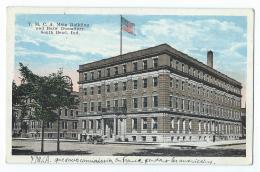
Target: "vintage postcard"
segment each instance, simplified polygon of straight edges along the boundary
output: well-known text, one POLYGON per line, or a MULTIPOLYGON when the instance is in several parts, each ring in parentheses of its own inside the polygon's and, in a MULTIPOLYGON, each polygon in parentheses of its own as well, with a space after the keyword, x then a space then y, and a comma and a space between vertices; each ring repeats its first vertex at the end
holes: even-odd
POLYGON ((253 114, 253 45, 254 11, 250 9, 187 9, 155 8, 47 8, 25 7, 8 7, 7 39, 8 77, 7 85, 8 97, 6 159, 10 163, 52 164, 67 163, 90 164, 151 164, 248 165, 252 164, 253 114))

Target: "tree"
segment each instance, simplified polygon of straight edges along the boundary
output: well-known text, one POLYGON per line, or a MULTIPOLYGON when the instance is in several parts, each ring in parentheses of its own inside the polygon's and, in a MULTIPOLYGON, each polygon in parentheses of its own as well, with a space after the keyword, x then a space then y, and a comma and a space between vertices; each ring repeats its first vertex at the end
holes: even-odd
POLYGON ((35 74, 26 66, 20 63, 20 67, 19 71, 20 71, 22 77, 21 81, 21 85, 19 87, 23 88, 23 95, 32 99, 31 107, 33 111, 33 116, 32 118, 38 121, 41 121, 41 152, 44 153, 44 129, 46 122, 52 122, 58 120, 59 125, 59 118, 60 114, 58 114, 54 111, 63 107, 74 107, 78 102, 74 100, 75 98, 71 93, 72 89, 70 83, 66 82, 64 78, 62 70, 60 70, 56 73, 53 73, 48 76, 39 76, 35 74))

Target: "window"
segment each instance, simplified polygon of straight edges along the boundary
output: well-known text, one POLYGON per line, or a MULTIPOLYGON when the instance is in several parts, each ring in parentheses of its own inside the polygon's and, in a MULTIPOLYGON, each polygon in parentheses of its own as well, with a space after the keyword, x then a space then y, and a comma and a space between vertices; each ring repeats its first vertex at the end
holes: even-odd
POLYGON ((157 87, 158 83, 158 77, 153 77, 153 86, 156 87, 157 87))
POLYGON ((94 80, 94 72, 91 72, 91 80, 94 80))
POLYGON ((101 86, 98 86, 98 94, 101 94, 101 86))
POLYGON ((86 73, 84 73, 84 80, 87 81, 88 79, 88 74, 86 73))
POLYGON ((171 118, 171 129, 174 129, 174 118, 171 118))
POLYGON ((98 73, 98 78, 101 78, 101 70, 99 70, 98 73))
POLYGON ((126 65, 123 65, 123 73, 126 73, 127 72, 126 65))
POLYGON ((67 121, 63 121, 62 124, 62 129, 67 129, 68 128, 68 124, 67 121))
POLYGON ((73 110, 70 110, 70 115, 73 116, 73 110))
POLYGON ((132 136, 133 141, 136 141, 136 136, 132 136))
POLYGON ((182 91, 184 91, 184 88, 185 84, 184 86, 185 82, 183 80, 182 82, 182 91))
POLYGON ((156 136, 152 136, 153 143, 154 142, 158 141, 157 140, 157 137, 156 136))
POLYGON ((170 67, 173 67, 173 57, 170 57, 170 67))
POLYGON ((136 80, 132 81, 135 82, 133 84, 133 88, 136 89, 137 89, 138 85, 138 81, 136 80))
POLYGON ((188 104, 187 102, 187 110, 190 110, 190 100, 187 100, 188 104))
POLYGON ((179 67, 179 63, 180 62, 176 61, 176 68, 178 71, 179 67))
POLYGON ((133 130, 137 130, 137 120, 138 119, 134 118, 132 120, 132 128, 133 130))
POLYGON ((118 67, 114 67, 115 75, 118 75, 118 67))
POLYGON ((94 111, 94 102, 91 102, 91 111, 94 111))
POLYGON ((87 103, 83 103, 84 111, 85 112, 87 112, 87 103))
POLYGON ((107 71, 107 77, 110 77, 110 68, 108 68, 107 71))
POLYGON ((143 63, 143 69, 146 70, 147 68, 147 60, 144 60, 143 63))
POLYGON ((101 130, 101 120, 99 119, 96 120, 97 126, 98 131, 100 128, 101 130))
POLYGON ((52 128, 53 127, 53 123, 51 122, 47 122, 47 128, 52 128))
POLYGON ((171 78, 170 81, 170 87, 173 87, 173 78, 171 78))
POLYGON ((153 107, 158 107, 158 96, 153 96, 153 107))
POLYGON ((87 95, 87 88, 82 89, 84 90, 84 95, 87 95))
POLYGON ((110 109, 110 101, 107 101, 107 109, 110 109))
POLYGON ((98 111, 101 111, 101 102, 98 102, 98 111))
POLYGON ((60 133, 60 138, 64 138, 64 133, 60 133))
POLYGON ((138 69, 138 64, 139 63, 135 62, 133 64, 133 71, 137 71, 138 69))
POLYGON ((123 107, 127 107, 127 100, 126 99, 122 99, 122 105, 123 107))
POLYGON ((143 97, 143 108, 147 108, 147 97, 143 97))
POLYGON ((114 107, 118 107, 118 100, 114 100, 114 107))
POLYGON ((185 70, 185 66, 186 65, 182 64, 182 72, 186 71, 185 70))
POLYGON ((52 133, 48 133, 48 138, 52 138, 53 134, 52 136, 52 133))
POLYGON ((158 128, 157 124, 158 125, 157 121, 157 117, 153 117, 152 120, 152 129, 156 130, 158 128))
POLYGON ((91 95, 94 95, 94 87, 91 87, 91 95))
POLYGON ((114 90, 117 91, 118 91, 118 83, 115 83, 114 86, 114 90))
POLYGON ((86 129, 86 120, 83 120, 82 123, 82 129, 86 129))
POLYGON ((184 110, 185 104, 184 99, 182 99, 181 104, 181 109, 184 110))
POLYGON ((73 122, 72 129, 77 129, 77 125, 78 123, 77 122, 73 122))
POLYGON ((110 90, 110 85, 106 85, 106 90, 109 94, 110 90))
POLYGON ((94 128, 93 125, 93 120, 89 120, 89 129, 93 129, 94 128))
POLYGON ((172 96, 169 96, 169 107, 173 107, 172 96))
POLYGON ((76 133, 72 133, 72 138, 76 138, 77 134, 76 133))
POLYGON ((180 80, 176 79, 176 89, 178 89, 179 85, 179 81, 180 80))
POLYGON ((147 128, 147 118, 142 118, 142 124, 143 122, 142 129, 146 130, 147 128))
POLYGON ((142 136, 142 141, 145 142, 146 140, 146 136, 142 136))
POLYGON ((153 59, 153 66, 154 68, 158 68, 158 58, 154 58, 156 59, 153 59))
POLYGON ((134 108, 138 108, 138 98, 133 98, 133 106, 134 108))
POLYGON ((143 88, 147 88, 147 79, 143 79, 143 88))
POLYGON ((123 91, 127 90, 126 89, 126 82, 123 82, 123 91))
POLYGON ((63 115, 67 116, 67 109, 65 109, 65 114, 63 115))

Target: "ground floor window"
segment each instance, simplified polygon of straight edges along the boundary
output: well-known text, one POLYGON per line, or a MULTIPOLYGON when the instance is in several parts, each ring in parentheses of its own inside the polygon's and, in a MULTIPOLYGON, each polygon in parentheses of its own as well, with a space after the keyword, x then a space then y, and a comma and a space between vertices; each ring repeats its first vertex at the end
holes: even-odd
POLYGON ((64 133, 60 133, 60 138, 64 138, 64 133))
POLYGON ((48 133, 48 138, 52 138, 53 136, 53 134, 52 133, 48 133))
POLYGON ((77 134, 76 133, 72 133, 72 138, 76 138, 77 136, 77 134))
POLYGON ((156 136, 152 136, 152 141, 155 142, 157 141, 157 137, 156 136))
POLYGON ((145 142, 146 140, 146 136, 142 136, 142 141, 145 142))
POLYGON ((132 136, 133 141, 136 141, 136 136, 132 136))

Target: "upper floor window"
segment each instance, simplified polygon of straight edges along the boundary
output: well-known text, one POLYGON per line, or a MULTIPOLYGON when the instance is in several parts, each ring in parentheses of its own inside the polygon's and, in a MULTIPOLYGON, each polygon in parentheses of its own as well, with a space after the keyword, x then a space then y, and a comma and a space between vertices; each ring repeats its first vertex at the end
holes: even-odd
POLYGON ((138 98, 133 98, 133 108, 138 108, 138 98))
POLYGON ((107 71, 107 77, 110 77, 110 68, 108 68, 107 71))
POLYGON ((84 79, 85 81, 88 80, 88 74, 86 73, 84 73, 84 79))
POLYGON ((123 107, 127 107, 127 100, 126 99, 122 99, 122 105, 123 107))
POLYGON ((107 104, 107 108, 110 109, 110 101, 107 101, 106 104, 107 104))
POLYGON ((147 88, 147 79, 143 79, 143 88, 147 88))
POLYGON ((173 57, 170 57, 170 67, 173 67, 173 57))
POLYGON ((125 65, 123 65, 123 73, 126 73, 127 71, 127 66, 125 65))
POLYGON ((153 86, 156 87, 157 87, 158 83, 158 77, 153 77, 153 86))
POLYGON ((87 109, 87 103, 83 103, 84 112, 87 112, 88 107, 87 109))
POLYGON ((91 80, 94 80, 94 72, 91 72, 91 80))
POLYGON ((133 118, 132 121, 132 128, 133 130, 137 130, 137 118, 133 118))
POLYGON ((138 64, 139 63, 135 62, 133 64, 133 71, 137 71, 138 69, 138 64))
POLYGON ((98 94, 101 94, 101 86, 98 86, 98 94))
POLYGON ((176 64, 175 64, 177 71, 179 68, 179 63, 176 59, 176 64))
POLYGON ((118 107, 118 100, 114 100, 114 107, 118 107))
POLYGON ((106 85, 106 92, 110 92, 110 85, 106 85))
POLYGON ((91 102, 91 111, 94 111, 94 102, 91 102))
POLYGON ((91 87, 91 95, 94 95, 94 87, 91 87))
POLYGON ((152 129, 157 129, 158 127, 157 117, 153 117, 152 120, 152 129))
POLYGON ((117 91, 118 91, 118 83, 115 83, 114 86, 114 90, 117 91))
POLYGON ((121 83, 123 84, 123 91, 125 91, 127 87, 126 84, 126 82, 121 83))
POLYGON ((146 118, 142 118, 143 124, 142 126, 144 127, 141 129, 147 129, 147 118, 145 117, 146 118))
POLYGON ((70 110, 70 115, 73 116, 73 110, 70 110))
POLYGON ((158 96, 153 96, 153 107, 158 107, 158 96))
POLYGON ((84 95, 87 95, 87 88, 82 89, 84 90, 84 95))
POLYGON ((73 122, 72 130, 73 129, 77 129, 77 125, 78 123, 77 122, 73 122))
POLYGON ((183 80, 182 82, 182 91, 184 91, 185 86, 185 82, 183 80))
POLYGON ((67 116, 67 109, 65 109, 65 114, 63 115, 67 116))
POLYGON ((115 75, 118 75, 118 67, 114 67, 115 75))
POLYGON ((147 66, 147 60, 143 60, 143 68, 145 71, 148 67, 147 66))
POLYGON ((101 111, 101 102, 98 102, 98 111, 101 111))
POLYGON ((98 73, 98 78, 101 78, 101 70, 99 70, 98 73))
POLYGON ((182 64, 182 72, 185 72, 185 66, 186 65, 182 64))
POLYGON ((133 84, 133 88, 136 89, 137 89, 138 85, 138 81, 136 80, 134 80, 133 84))
POLYGON ((153 61, 153 67, 156 68, 158 67, 158 58, 154 58, 153 61))
POLYGON ((143 108, 147 108, 147 97, 143 97, 143 108))

